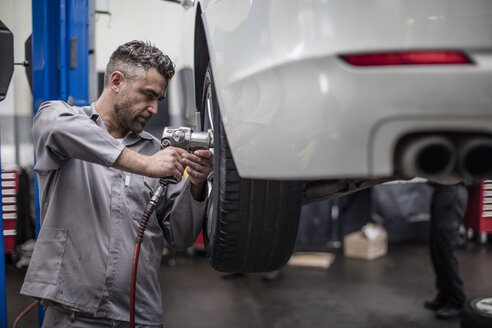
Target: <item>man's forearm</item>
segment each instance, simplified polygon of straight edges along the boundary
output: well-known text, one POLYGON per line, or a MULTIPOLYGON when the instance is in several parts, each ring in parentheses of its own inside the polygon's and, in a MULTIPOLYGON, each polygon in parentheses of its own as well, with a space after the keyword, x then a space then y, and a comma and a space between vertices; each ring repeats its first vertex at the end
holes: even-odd
POLYGON ((174 177, 177 181, 181 180, 184 169, 182 163, 181 153, 186 151, 179 148, 169 147, 155 153, 152 155, 147 155, 141 154, 129 148, 125 148, 112 166, 115 168, 129 172, 154 178, 170 177, 174 177))
POLYGON ((146 176, 150 176, 148 166, 149 160, 149 156, 143 155, 129 148, 125 147, 116 161, 112 167, 128 172, 146 176))

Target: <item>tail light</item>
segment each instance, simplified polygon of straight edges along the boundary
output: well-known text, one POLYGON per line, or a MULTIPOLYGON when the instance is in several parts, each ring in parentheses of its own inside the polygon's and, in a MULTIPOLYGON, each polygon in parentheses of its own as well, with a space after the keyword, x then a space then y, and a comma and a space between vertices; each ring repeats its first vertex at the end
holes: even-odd
POLYGON ((453 65, 474 64, 464 53, 457 51, 409 51, 407 52, 386 52, 376 53, 354 54, 346 54, 340 56, 344 61, 354 66, 389 66, 412 65, 453 65))

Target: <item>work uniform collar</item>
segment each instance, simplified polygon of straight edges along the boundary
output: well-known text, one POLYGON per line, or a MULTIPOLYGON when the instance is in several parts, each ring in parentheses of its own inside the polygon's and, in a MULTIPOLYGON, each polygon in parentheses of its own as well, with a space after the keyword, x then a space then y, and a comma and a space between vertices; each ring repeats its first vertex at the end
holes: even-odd
POLYGON ((153 138, 153 136, 148 133, 144 131, 138 134, 131 131, 129 131, 123 139, 123 144, 127 146, 132 145, 143 139, 148 140, 152 140, 153 138))

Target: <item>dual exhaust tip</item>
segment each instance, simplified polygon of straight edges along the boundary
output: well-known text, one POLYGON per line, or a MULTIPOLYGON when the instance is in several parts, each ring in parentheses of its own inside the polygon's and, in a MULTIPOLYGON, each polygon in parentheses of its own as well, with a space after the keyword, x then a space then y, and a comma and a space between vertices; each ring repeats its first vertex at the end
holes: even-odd
POLYGON ((477 183, 485 179, 492 179, 492 136, 472 136, 459 134, 455 135, 451 134, 434 135, 428 134, 406 136, 402 141, 398 143, 396 150, 396 170, 398 174, 405 178, 421 177, 430 180, 446 184, 451 184, 462 181, 468 184, 472 184, 477 183))

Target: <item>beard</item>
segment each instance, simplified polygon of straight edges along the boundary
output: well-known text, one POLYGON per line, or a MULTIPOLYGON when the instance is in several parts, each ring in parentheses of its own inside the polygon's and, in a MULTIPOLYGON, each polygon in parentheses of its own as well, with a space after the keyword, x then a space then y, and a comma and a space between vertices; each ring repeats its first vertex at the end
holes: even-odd
POLYGON ((114 104, 114 119, 120 126, 137 134, 143 131, 148 121, 151 117, 151 115, 137 114, 132 109, 134 105, 132 101, 124 98, 114 104))

